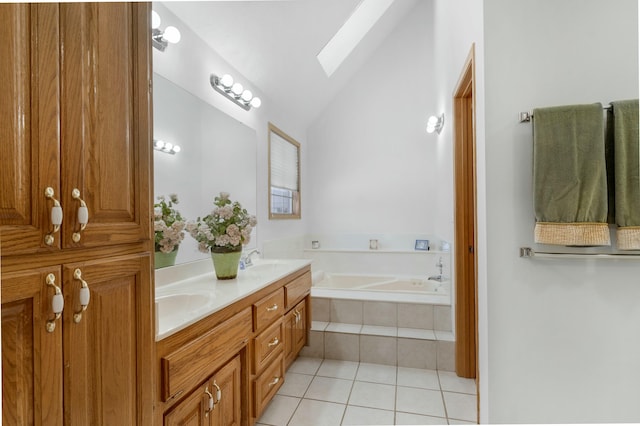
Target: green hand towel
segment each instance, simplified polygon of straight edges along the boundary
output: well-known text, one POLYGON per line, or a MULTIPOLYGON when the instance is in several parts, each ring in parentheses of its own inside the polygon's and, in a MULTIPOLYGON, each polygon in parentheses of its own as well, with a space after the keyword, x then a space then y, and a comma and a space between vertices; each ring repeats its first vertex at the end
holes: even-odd
POLYGON ((639 131, 639 100, 612 101, 612 108, 608 116, 609 120, 613 119, 614 174, 615 202, 615 223, 619 226, 616 232, 618 248, 622 250, 640 250, 640 163, 639 146, 640 142, 639 131))
POLYGON ((536 218, 535 235, 535 243, 571 246, 587 246, 610 245, 610 237, 607 222, 607 188, 602 104, 596 104, 563 106, 537 109, 533 110, 534 150, 533 176, 534 180, 534 206, 536 218))

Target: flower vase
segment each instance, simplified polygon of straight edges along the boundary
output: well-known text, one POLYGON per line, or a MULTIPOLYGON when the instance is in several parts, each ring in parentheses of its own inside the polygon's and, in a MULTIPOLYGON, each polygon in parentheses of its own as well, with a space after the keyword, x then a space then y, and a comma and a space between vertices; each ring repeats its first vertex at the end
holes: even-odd
POLYGON ((236 278, 238 270, 239 262, 242 252, 242 246, 240 245, 230 249, 222 247, 211 247, 211 255, 216 275, 219 280, 227 280, 236 278))
POLYGON ((178 246, 176 246, 172 252, 166 253, 159 251, 155 251, 154 255, 155 261, 155 269, 158 269, 166 267, 175 265, 175 262, 178 251, 178 246))

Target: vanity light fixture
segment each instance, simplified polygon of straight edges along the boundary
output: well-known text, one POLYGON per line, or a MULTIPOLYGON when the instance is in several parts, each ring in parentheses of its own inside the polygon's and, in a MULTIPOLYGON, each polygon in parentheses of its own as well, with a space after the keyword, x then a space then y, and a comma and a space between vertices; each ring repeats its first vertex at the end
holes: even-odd
POLYGON ((163 140, 155 140, 154 138, 153 144, 153 148, 158 151, 174 155, 180 152, 181 151, 181 147, 179 145, 175 145, 171 143, 162 141, 163 140))
POLYGON ((210 81, 211 86, 217 91, 244 109, 248 111, 251 107, 258 108, 261 106, 261 101, 259 97, 254 97, 252 92, 249 90, 244 88, 241 83, 234 82, 234 79, 229 74, 225 74, 221 77, 216 76, 215 74, 211 74, 210 81))
POLYGON ((158 13, 152 10, 152 45, 163 53, 169 43, 175 44, 179 42, 181 38, 180 32, 177 28, 173 26, 169 26, 162 30, 159 28, 161 21, 161 19, 158 13))
POLYGON ((439 115, 441 116, 430 116, 428 120, 426 129, 427 133, 432 133, 435 131, 439 134, 440 134, 444 125, 444 113, 443 113, 439 115))

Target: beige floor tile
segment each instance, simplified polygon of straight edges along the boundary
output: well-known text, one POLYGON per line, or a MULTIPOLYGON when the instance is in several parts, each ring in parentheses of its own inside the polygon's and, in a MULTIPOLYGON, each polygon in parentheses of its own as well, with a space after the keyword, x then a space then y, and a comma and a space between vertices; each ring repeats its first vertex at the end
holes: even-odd
POLYGON ((360 363, 356 377, 356 380, 360 381, 396 385, 397 366, 366 363, 360 363))
POLYGON ((282 395, 302 398, 309 386, 314 376, 310 375, 295 373, 289 371, 286 374, 284 383, 279 390, 277 394, 282 395))
POLYGON ((341 379, 316 376, 312 381, 305 395, 305 399, 311 399, 346 404, 353 385, 353 381, 341 379))
POLYGON ((353 386, 349 399, 348 404, 358 406, 388 410, 394 410, 395 406, 395 401, 396 387, 392 385, 356 381, 353 386))
POLYGON ((342 424, 343 426, 367 425, 394 425, 394 412, 392 411, 354 406, 348 405, 346 410, 342 424))
POLYGON ((476 421, 477 417, 477 400, 475 395, 466 394, 449 392, 443 392, 444 399, 448 418, 466 421, 476 421))
POLYGON ((275 395, 274 397, 258 421, 261 424, 279 426, 286 425, 293 415, 301 400, 302 399, 280 395, 275 395))
POLYGON ((291 420, 290 425, 301 426, 326 426, 333 425, 337 426, 341 423, 346 407, 345 405, 322 401, 303 399, 300 403, 291 420))
POLYGON ((402 367, 398 367, 398 374, 397 383, 399 386, 414 387, 427 389, 440 390, 440 384, 438 378, 438 372, 435 370, 430 370, 402 367))
POLYGON ((396 393, 396 411, 439 417, 446 417, 444 404, 441 391, 439 390, 432 390, 413 388, 398 386, 396 393))
POLYGON ((459 393, 476 394, 476 386, 475 379, 471 379, 459 377, 455 372, 443 371, 438 371, 439 378, 441 387, 443 391, 457 392, 459 393))
POLYGON ((314 375, 317 371, 321 364, 323 360, 322 358, 298 357, 291 365, 287 371, 290 372, 304 374, 309 374, 314 375))
POLYGON ((447 419, 439 417, 427 416, 409 413, 396 412, 395 424, 398 425, 447 425, 447 419))
POLYGON ((325 359, 319 369, 317 373, 318 376, 337 378, 352 380, 354 380, 359 364, 358 362, 341 360, 325 359))

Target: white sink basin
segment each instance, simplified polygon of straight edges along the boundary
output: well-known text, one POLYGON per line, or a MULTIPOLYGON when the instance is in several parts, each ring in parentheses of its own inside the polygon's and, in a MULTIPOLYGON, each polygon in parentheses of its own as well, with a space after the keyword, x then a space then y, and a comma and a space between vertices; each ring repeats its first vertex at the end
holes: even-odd
POLYGON ((191 311, 196 310, 205 306, 209 303, 210 297, 205 294, 193 293, 195 294, 176 294, 158 297, 156 300, 158 312, 159 315, 169 315, 177 311, 191 311))
POLYGON ((156 308, 157 330, 164 332, 175 327, 188 320, 192 317, 205 312, 211 309, 215 298, 209 293, 202 292, 202 293, 195 292, 193 293, 183 293, 160 296, 156 296, 156 308))
POLYGON ((259 260, 254 264, 246 268, 246 272, 257 275, 263 275, 274 274, 285 271, 289 270, 290 266, 286 263, 281 261, 275 260, 259 260))

